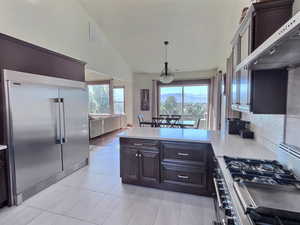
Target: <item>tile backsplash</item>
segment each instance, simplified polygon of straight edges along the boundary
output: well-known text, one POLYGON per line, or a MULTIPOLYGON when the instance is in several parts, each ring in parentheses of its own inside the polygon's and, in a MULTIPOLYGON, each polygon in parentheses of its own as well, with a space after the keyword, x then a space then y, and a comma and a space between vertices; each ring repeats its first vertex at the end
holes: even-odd
POLYGON ((251 122, 251 130, 253 130, 255 134, 255 137, 256 141, 262 144, 268 148, 272 150, 276 150, 278 144, 284 141, 284 132, 285 116, 283 115, 267 115, 249 114, 243 113, 242 115, 242 119, 251 122))
POLYGON ((288 93, 287 109, 286 130, 286 143, 300 147, 300 137, 299 133, 300 129, 300 68, 298 68, 289 71, 288 93))
POLYGON ((287 115, 263 115, 242 113, 242 119, 251 122, 251 128, 255 133, 256 142, 257 141, 265 146, 270 149, 275 150, 278 144, 282 142, 300 147, 300 107, 300 67, 289 71, 288 91, 287 108, 287 115))

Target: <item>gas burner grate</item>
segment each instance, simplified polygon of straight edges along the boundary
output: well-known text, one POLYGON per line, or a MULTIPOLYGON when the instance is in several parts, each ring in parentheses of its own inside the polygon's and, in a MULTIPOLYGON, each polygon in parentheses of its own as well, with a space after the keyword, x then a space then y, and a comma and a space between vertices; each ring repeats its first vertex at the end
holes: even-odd
POLYGON ((300 180, 299 182, 291 171, 286 169, 280 164, 276 161, 266 160, 246 159, 242 158, 236 158, 228 157, 224 156, 224 159, 229 170, 231 174, 235 181, 244 181, 261 183, 268 184, 279 184, 284 185, 295 184, 300 185, 300 180))
POLYGON ((298 220, 293 220, 276 216, 273 216, 260 214, 254 211, 251 211, 250 213, 249 211, 249 215, 255 224, 256 225, 299 225, 300 223, 300 221, 298 220))

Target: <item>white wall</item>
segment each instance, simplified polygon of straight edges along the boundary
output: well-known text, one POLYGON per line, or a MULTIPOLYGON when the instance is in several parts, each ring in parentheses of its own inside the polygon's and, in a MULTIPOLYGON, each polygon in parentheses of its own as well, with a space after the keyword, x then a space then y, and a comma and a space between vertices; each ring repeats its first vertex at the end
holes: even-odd
MULTIPOLYGON (((143 114, 145 118, 145 120, 150 121, 151 121, 152 117, 152 108, 151 104, 150 105, 150 110, 148 111, 141 111, 140 108, 140 90, 143 89, 148 89, 150 90, 150 104, 152 99, 152 80, 159 80, 159 74, 134 74, 133 77, 133 123, 136 127, 138 125, 137 116, 139 114, 143 114)), ((176 80, 183 80, 204 79, 210 78, 215 75, 216 75, 217 71, 218 70, 210 70, 208 71, 200 71, 188 72, 176 73, 175 76, 176 80)))
POLYGON ((87 62, 87 68, 113 76, 113 77, 125 80, 131 80, 132 76, 130 68, 123 59, 118 52, 114 49, 101 30, 76 0, 0 0, 0 32, 17 38, 40 46, 87 62), (89 22, 94 27, 95 41, 89 41, 89 22))

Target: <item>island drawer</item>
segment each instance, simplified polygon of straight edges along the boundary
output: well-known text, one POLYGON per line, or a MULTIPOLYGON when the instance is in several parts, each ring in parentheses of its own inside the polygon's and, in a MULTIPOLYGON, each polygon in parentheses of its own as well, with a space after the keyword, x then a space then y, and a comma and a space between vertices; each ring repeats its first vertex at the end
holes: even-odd
POLYGON ((162 164, 161 173, 161 177, 162 183, 175 183, 179 184, 180 183, 184 185, 195 186, 202 187, 206 187, 206 170, 203 168, 191 167, 187 167, 174 165, 166 164, 162 164))
POLYGON ((155 150, 159 150, 160 145, 159 141, 153 140, 142 139, 126 138, 120 138, 120 144, 126 146, 134 148, 143 148, 155 150))
POLYGON ((210 145, 208 144, 189 143, 169 142, 162 142, 161 144, 162 156, 162 160, 165 161, 182 161, 182 162, 186 161, 186 163, 207 164, 208 156, 210 149, 210 145))

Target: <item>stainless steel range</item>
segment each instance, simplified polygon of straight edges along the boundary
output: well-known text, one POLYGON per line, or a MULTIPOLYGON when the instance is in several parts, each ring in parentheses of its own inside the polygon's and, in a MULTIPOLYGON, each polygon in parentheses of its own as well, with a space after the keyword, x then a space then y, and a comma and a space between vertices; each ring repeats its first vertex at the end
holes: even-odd
MULTIPOLYGON (((293 172, 287 169, 277 161, 261 160, 238 158, 233 158, 224 156, 224 160, 231 175, 234 181, 234 189, 239 199, 245 214, 249 217, 252 224, 257 225, 300 225, 300 181, 297 180, 293 172)), ((234 208, 229 207, 232 215, 234 215, 234 208)), ((239 224, 238 221, 231 223, 226 224, 239 224)))

